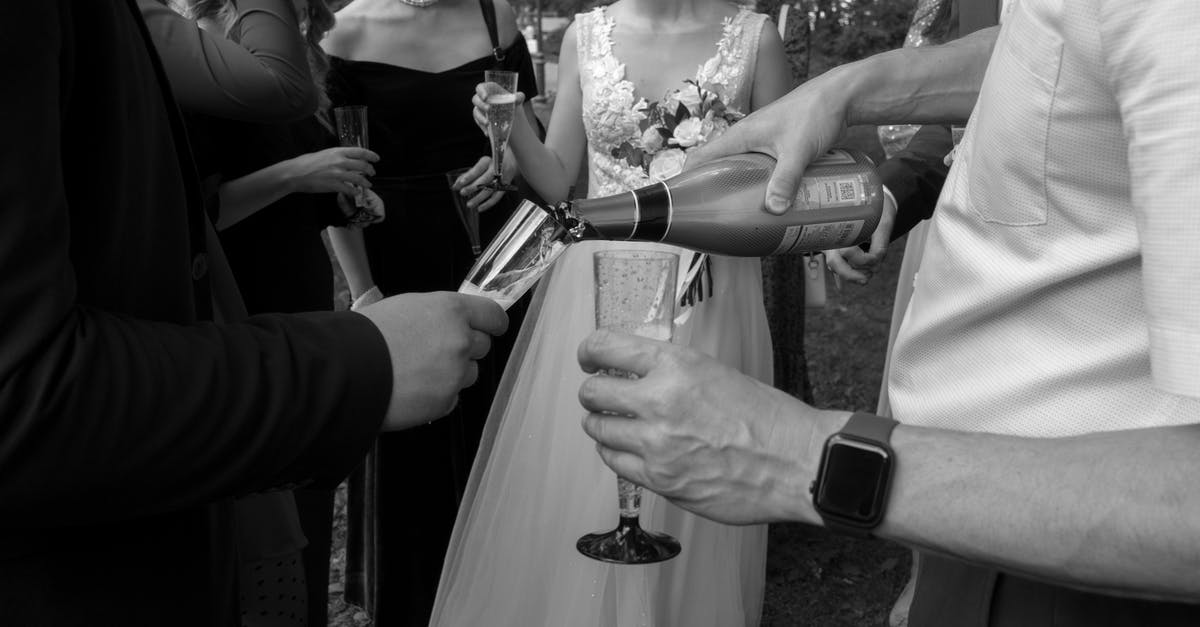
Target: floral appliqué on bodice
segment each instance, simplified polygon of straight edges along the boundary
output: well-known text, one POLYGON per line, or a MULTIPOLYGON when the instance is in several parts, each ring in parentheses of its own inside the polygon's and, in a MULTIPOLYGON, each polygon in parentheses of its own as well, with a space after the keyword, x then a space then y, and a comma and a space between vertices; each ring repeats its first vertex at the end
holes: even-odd
MULTIPOLYGON (((640 111, 648 105, 644 98, 635 98, 634 84, 625 77, 625 65, 614 56, 612 33, 615 23, 603 6, 576 17, 583 119, 587 139, 590 170, 589 197, 606 196, 641 187, 652 182, 641 169, 613 156, 611 150, 624 142, 640 138, 639 122, 645 115, 640 111)), ((699 67, 694 79, 702 85, 720 85, 724 91, 724 100, 732 110, 747 113, 760 33, 767 16, 743 9, 733 18, 727 18, 715 54, 699 67)), ((680 77, 680 85, 686 77, 680 77)))

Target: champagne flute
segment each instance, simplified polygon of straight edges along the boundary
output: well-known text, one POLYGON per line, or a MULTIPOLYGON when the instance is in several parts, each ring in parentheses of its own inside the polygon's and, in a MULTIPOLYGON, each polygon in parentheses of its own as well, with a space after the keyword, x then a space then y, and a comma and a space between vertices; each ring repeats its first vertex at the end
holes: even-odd
MULTIPOLYGON (((593 258, 595 282, 595 320, 598 329, 610 329, 663 341, 670 341, 673 334, 676 282, 679 256, 673 253, 643 251, 619 250, 595 252, 593 258)), ((615 529, 606 533, 588 534, 578 540, 577 549, 587 557, 612 563, 631 564, 647 564, 665 561, 676 556, 681 550, 680 542, 666 534, 646 531, 641 528, 639 522, 642 488, 618 476, 619 523, 615 529)), ((632 377, 629 373, 607 370, 606 375, 632 377)))
POLYGON ((476 261, 459 288, 458 292, 490 298, 507 310, 533 286, 565 250, 571 241, 561 223, 548 211, 533 202, 527 200, 521 202, 501 230, 488 244, 476 261))
POLYGON ((487 93, 486 101, 487 107, 488 134, 491 146, 494 179, 486 186, 497 191, 516 191, 515 187, 502 182, 503 160, 507 147, 516 111, 517 73, 511 71, 487 70, 484 82, 487 93))
POLYGON ((468 201, 460 192, 453 189, 454 185, 461 176, 471 168, 459 168, 446 173, 446 180, 457 212, 466 232, 474 256, 477 260, 482 251, 479 222, 479 213, 478 208, 468 207, 468 201))
MULTIPOLYGON (((344 106, 333 108, 339 144, 344 147, 368 148, 368 122, 366 106, 358 105, 354 106, 344 106)), ((368 206, 365 192, 361 187, 356 185, 355 204, 356 208, 364 208, 368 206)))

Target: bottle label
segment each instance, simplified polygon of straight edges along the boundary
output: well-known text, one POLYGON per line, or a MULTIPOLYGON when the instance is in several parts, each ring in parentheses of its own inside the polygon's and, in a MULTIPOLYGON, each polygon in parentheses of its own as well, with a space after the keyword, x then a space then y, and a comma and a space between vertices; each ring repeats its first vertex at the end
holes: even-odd
POLYGON ((839 248, 849 245, 857 239, 864 225, 864 220, 854 220, 826 223, 789 226, 786 230, 783 238, 773 255, 795 252, 814 252, 839 248))
POLYGON ((863 204, 864 191, 862 182, 858 177, 844 178, 828 177, 802 178, 798 198, 804 202, 809 209, 825 209, 863 204))

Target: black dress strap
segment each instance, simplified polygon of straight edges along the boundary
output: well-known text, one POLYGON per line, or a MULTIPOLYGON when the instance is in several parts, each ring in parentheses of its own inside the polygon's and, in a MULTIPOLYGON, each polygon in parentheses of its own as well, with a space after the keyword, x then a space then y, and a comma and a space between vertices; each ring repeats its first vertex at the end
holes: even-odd
POLYGON ((497 25, 497 20, 495 7, 492 0, 479 0, 482 14, 487 28, 492 47, 492 53, 497 64, 504 61, 505 57, 505 50, 500 44, 497 25))

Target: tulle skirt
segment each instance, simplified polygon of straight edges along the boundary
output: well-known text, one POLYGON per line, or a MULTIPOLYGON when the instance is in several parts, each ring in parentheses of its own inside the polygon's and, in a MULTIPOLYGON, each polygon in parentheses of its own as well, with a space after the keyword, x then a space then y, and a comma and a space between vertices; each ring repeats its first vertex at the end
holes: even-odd
MULTIPOLYGON (((643 497, 641 520, 646 529, 667 532, 682 542, 682 554, 666 563, 648 566, 611 565, 582 557, 574 547, 581 534, 612 529, 617 521, 616 477, 602 462, 579 423, 584 414, 576 394, 585 377, 576 360, 577 345, 594 328, 592 254, 595 250, 638 248, 682 252, 682 268, 691 253, 662 245, 587 242, 571 247, 539 286, 494 403, 447 553, 431 625, 450 627, 622 626, 671 627, 734 627, 759 623, 765 574, 766 526, 726 526, 691 514, 648 492, 643 497)), ((762 300, 761 271, 758 259, 713 258, 714 294, 680 316, 675 339, 765 382, 772 380, 771 344, 762 300)))

